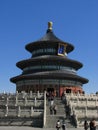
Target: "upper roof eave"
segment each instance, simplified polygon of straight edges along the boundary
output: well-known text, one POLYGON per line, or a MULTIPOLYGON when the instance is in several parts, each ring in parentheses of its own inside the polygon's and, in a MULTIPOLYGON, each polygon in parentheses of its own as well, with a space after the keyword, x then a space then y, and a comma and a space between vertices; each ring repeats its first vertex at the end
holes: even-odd
POLYGON ((47 33, 42 37, 42 38, 34 42, 28 43, 25 47, 28 51, 32 52, 32 47, 36 45, 38 46, 38 44, 45 43, 53 43, 51 44, 55 43, 59 43, 66 44, 68 49, 67 50, 68 53, 72 51, 74 48, 75 47, 71 44, 67 42, 62 41, 62 40, 55 36, 53 32, 51 31, 47 33))

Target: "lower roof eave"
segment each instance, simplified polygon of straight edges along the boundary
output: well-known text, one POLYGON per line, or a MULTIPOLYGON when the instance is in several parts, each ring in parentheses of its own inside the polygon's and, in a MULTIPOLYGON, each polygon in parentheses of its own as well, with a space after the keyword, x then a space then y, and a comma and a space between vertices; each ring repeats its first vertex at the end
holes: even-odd
POLYGON ((85 84, 89 82, 89 80, 85 78, 75 75, 34 75, 31 74, 27 75, 21 75, 14 77, 9 80, 14 83, 15 83, 22 80, 36 79, 55 79, 64 80, 64 79, 77 81, 83 83, 81 84, 85 84))

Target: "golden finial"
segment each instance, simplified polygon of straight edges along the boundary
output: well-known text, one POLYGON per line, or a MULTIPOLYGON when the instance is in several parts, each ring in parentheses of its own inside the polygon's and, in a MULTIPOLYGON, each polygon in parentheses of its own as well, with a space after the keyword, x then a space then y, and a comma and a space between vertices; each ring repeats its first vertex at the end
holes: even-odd
POLYGON ((51 30, 52 30, 52 27, 53 23, 52 22, 48 22, 48 29, 51 30))

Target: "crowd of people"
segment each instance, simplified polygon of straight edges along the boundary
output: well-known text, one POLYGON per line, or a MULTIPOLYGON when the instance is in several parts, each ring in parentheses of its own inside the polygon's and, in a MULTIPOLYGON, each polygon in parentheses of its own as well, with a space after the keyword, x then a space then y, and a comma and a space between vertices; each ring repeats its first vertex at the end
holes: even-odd
POLYGON ((84 126, 84 130, 88 130, 89 127, 90 129, 91 130, 96 130, 96 124, 95 119, 92 119, 89 124, 85 119, 84 126))
POLYGON ((60 120, 59 119, 56 123, 56 129, 59 130, 61 128, 63 129, 61 130, 66 130, 66 124, 64 120, 61 124, 60 120))
POLYGON ((51 105, 50 108, 50 114, 52 114, 56 115, 57 113, 57 105, 55 104, 53 105, 51 105))
MULTIPOLYGON (((57 106, 55 102, 54 101, 56 95, 53 95, 55 94, 51 92, 47 92, 46 95, 49 105, 50 113, 50 115, 56 115, 57 113, 57 106)), ((59 130, 61 128, 63 129, 61 130, 65 130, 66 129, 66 125, 64 120, 61 124, 60 120, 57 120, 56 125, 56 129, 59 130)), ((62 101, 62 98, 61 99, 62 101)))
MULTIPOLYGON (((89 124, 86 119, 84 122, 84 130, 88 130, 88 129, 92 130, 96 130, 96 124, 95 119, 92 119, 89 124)), ((60 120, 57 120, 56 125, 56 129, 59 130, 62 128, 62 130, 66 130, 66 124, 64 120, 61 124, 60 120)))
POLYGON ((46 96, 49 103, 50 114, 53 115, 53 114, 56 115, 57 113, 57 106, 54 102, 55 95, 53 94, 55 93, 49 92, 49 94, 48 92, 46 96))
MULTIPOLYGON (((55 95, 53 94, 55 93, 50 92, 46 94, 47 99, 49 103, 50 114, 52 115, 56 115, 57 113, 57 106, 54 102, 55 95)), ((96 130, 96 123, 94 118, 88 123, 86 119, 84 122, 84 130, 88 130, 88 128, 91 130, 96 130)), ((56 125, 56 129, 59 130, 61 128, 63 129, 61 130, 66 130, 66 124, 64 120, 61 124, 60 120, 57 120, 56 125)), ((63 98, 63 94, 61 97, 61 101, 63 98)))

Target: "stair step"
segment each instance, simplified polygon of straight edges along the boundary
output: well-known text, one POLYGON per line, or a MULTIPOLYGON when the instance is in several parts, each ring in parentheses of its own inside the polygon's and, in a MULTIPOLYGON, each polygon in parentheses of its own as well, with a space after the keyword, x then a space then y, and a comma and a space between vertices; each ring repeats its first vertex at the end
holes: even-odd
POLYGON ((46 126, 44 127, 49 128, 55 128, 56 126, 57 119, 58 120, 60 120, 61 124, 64 119, 68 128, 73 128, 73 125, 72 125, 70 120, 66 117, 66 107, 64 103, 61 99, 62 98, 56 97, 54 99, 54 104, 58 105, 57 106, 57 114, 55 115, 50 115, 49 103, 47 100, 46 105, 46 126))

